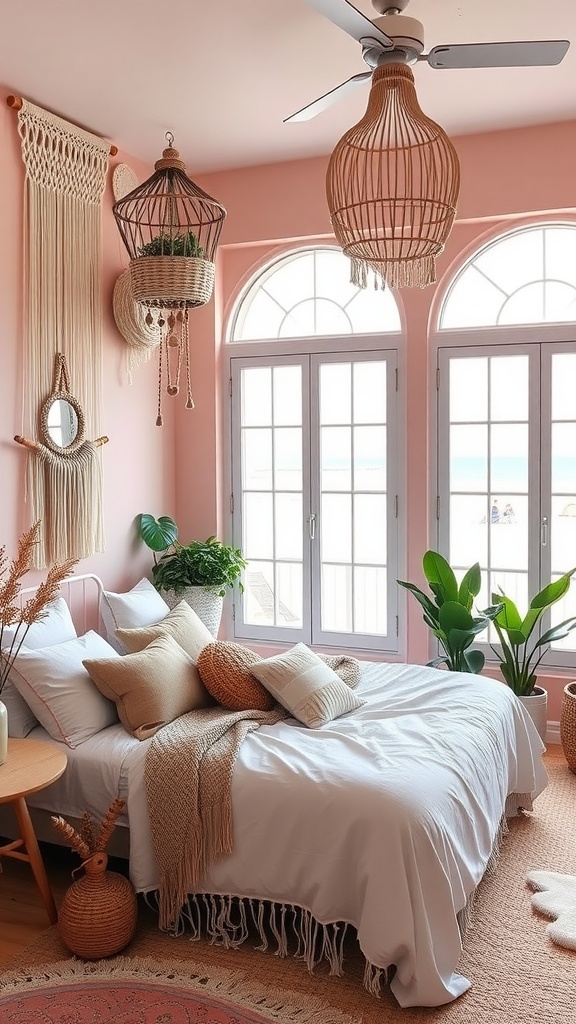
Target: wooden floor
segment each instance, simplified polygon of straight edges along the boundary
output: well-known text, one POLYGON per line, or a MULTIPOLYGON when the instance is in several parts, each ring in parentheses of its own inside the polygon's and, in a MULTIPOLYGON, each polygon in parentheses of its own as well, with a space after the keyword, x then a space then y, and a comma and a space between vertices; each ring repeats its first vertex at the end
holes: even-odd
MULTIPOLYGON (((14 958, 50 926, 46 911, 28 864, 14 859, 2 858, 0 862, 0 965, 14 958)), ((80 857, 68 848, 49 844, 40 844, 46 869, 57 906, 59 906, 66 890, 73 880, 72 871, 80 865, 80 857)), ((111 870, 126 872, 126 862, 111 860, 108 865, 111 870)))

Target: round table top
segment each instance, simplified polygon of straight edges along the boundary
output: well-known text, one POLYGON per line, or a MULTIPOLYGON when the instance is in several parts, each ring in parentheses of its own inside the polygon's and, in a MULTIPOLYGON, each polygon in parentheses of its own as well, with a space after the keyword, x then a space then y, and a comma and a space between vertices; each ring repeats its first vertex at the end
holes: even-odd
POLYGON ((54 744, 44 740, 8 738, 8 753, 6 762, 0 766, 0 804, 12 801, 40 790, 57 780, 63 773, 67 764, 67 756, 54 744))

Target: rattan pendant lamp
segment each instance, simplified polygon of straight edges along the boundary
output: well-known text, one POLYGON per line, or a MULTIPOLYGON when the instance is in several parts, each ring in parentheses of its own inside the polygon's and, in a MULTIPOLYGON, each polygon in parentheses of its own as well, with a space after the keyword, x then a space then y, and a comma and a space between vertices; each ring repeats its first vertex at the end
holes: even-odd
POLYGON ((428 286, 436 281, 436 257, 442 252, 454 221, 460 181, 459 163, 455 148, 441 127, 422 112, 417 99, 412 71, 404 64, 384 57, 373 73, 369 100, 365 116, 343 135, 332 153, 327 170, 326 189, 333 230, 339 244, 352 261, 352 282, 365 288, 372 269, 376 286, 400 288, 428 286))
POLYGON ((186 165, 173 145, 174 136, 166 132, 168 143, 149 178, 114 204, 113 211, 122 238, 130 257, 129 269, 133 298, 149 308, 145 323, 153 325, 150 307, 170 311, 159 316, 157 322, 160 332, 157 425, 162 426, 161 396, 165 380, 168 396, 179 394, 181 369, 184 361, 186 376, 186 408, 194 408, 191 389, 188 310, 206 304, 212 296, 215 273, 215 255, 226 212, 223 206, 192 181, 186 173, 186 165))

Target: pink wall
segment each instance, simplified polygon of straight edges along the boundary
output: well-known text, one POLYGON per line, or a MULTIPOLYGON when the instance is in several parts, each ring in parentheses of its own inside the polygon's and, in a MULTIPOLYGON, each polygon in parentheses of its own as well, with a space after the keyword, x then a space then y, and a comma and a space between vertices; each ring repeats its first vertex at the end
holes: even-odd
MULTIPOLYGON (((134 519, 142 510, 158 514, 175 512, 174 415, 167 401, 164 428, 155 427, 156 411, 157 371, 155 360, 136 371, 132 387, 126 380, 126 344, 116 327, 112 310, 112 294, 115 281, 128 262, 112 213, 111 175, 114 165, 127 159, 143 180, 151 171, 121 153, 111 159, 109 179, 102 207, 103 243, 103 386, 102 431, 111 439, 102 451, 106 552, 81 561, 76 572, 95 571, 110 589, 122 589, 150 571, 151 552, 135 539, 134 519)), ((0 407, 0 544, 5 544, 8 556, 12 558, 19 533, 30 524, 30 512, 24 501, 25 450, 13 441, 14 434, 21 432, 22 358, 22 235, 22 217, 24 170, 17 127, 17 114, 5 105, 5 93, 0 93, 0 221, 3 227, 3 243, 0 255, 0 292, 2 300, 0 407)), ((25 585, 31 585, 36 577, 31 576, 25 585)))
MULTIPOLYGON (((196 411, 191 415, 177 409, 176 457, 178 462, 177 503, 179 520, 187 534, 202 536, 218 530, 221 537, 230 536, 227 503, 228 483, 220 473, 224 423, 222 412, 223 384, 218 375, 223 329, 237 293, 252 271, 281 247, 331 237, 324 187, 327 157, 242 169, 199 177, 198 182, 228 209, 220 246, 215 301, 192 317, 195 346, 195 381, 196 411)), ((438 261, 439 284, 431 289, 403 291, 400 300, 406 329, 408 482, 407 487, 408 554, 407 578, 417 581, 421 573, 421 555, 431 543, 427 484, 429 453, 428 415, 430 376, 428 333, 438 299, 464 252, 480 243, 488 232, 495 233, 532 216, 576 216, 576 121, 455 139, 463 173, 458 219, 444 254, 438 261)), ((408 604, 410 645, 407 654, 408 660, 422 662, 428 658, 428 633, 415 602, 408 604)), ((550 720, 558 720, 562 680, 550 680, 550 720)))
MULTIPOLYGON (((183 539, 217 534, 229 540, 228 483, 223 474, 225 388, 220 378, 222 332, 234 298, 250 272, 280 247, 331 237, 324 187, 326 157, 194 177, 197 182, 224 204, 228 211, 219 252, 215 296, 209 305, 191 313, 192 377, 195 410, 187 411, 180 399, 164 399, 165 427, 155 427, 157 371, 155 360, 137 371, 132 387, 126 381, 126 346, 114 323, 111 304, 114 281, 128 262, 111 211, 113 200, 109 181, 103 204, 103 350, 104 376, 102 430, 111 438, 103 453, 106 553, 82 561, 77 571, 97 571, 109 589, 122 589, 150 571, 151 554, 135 540, 134 521, 139 512, 176 515, 183 539)), ((408 578, 418 580, 422 554, 429 545, 427 470, 429 455, 428 416, 429 389, 428 324, 447 277, 463 254, 490 231, 502 230, 513 221, 544 214, 576 216, 576 121, 455 139, 463 170, 458 220, 439 264, 439 284, 433 289, 405 291, 399 299, 406 327, 408 476, 407 491, 408 560, 405 569, 408 578)), ((20 532, 30 522, 23 489, 24 450, 11 440, 21 428, 22 350, 22 206, 23 172, 15 113, 5 106, 5 94, 0 94, 0 214, 4 235, 0 266, 3 319, 0 419, 0 539, 11 555, 20 532)), ((422 661, 427 659, 428 633, 416 608, 409 605, 409 660, 422 661)), ((558 719, 562 680, 550 680, 550 719, 558 719)), ((143 181, 152 171, 121 152, 110 163, 129 162, 143 181)))

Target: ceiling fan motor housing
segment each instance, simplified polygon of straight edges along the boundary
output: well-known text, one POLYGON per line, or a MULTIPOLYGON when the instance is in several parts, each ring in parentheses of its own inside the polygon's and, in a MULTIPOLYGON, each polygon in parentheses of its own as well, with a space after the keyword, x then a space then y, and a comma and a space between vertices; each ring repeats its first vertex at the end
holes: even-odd
POLYGON ((391 14, 375 19, 373 24, 394 41, 394 50, 404 52, 406 56, 406 63, 411 64, 415 63, 424 50, 424 31, 422 23, 415 19, 399 14, 391 14))

